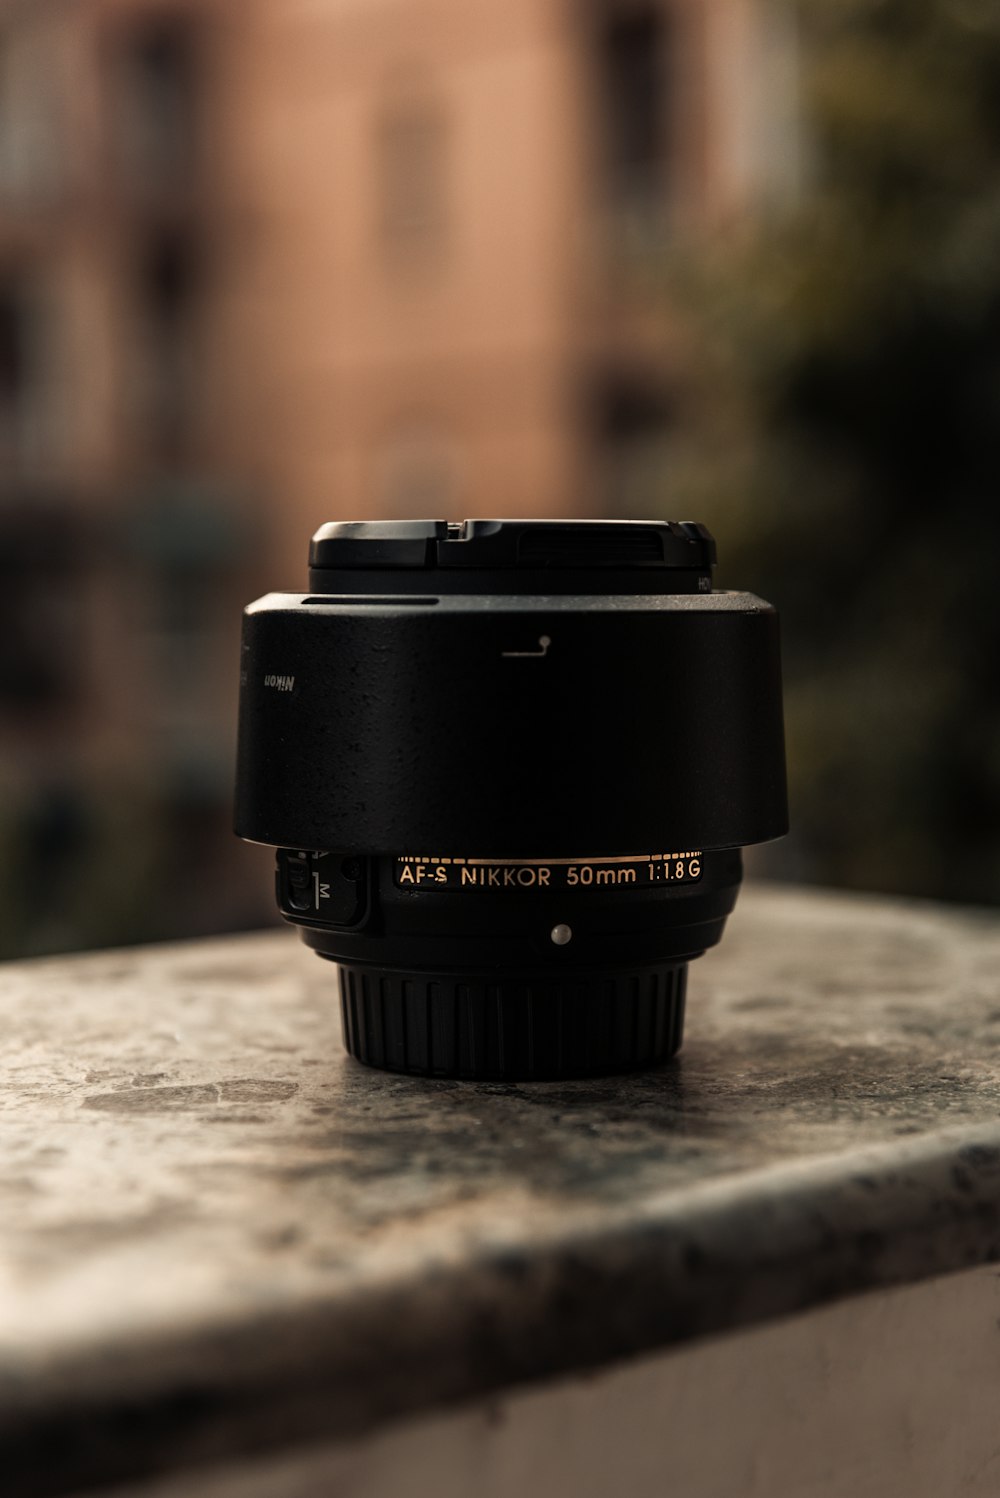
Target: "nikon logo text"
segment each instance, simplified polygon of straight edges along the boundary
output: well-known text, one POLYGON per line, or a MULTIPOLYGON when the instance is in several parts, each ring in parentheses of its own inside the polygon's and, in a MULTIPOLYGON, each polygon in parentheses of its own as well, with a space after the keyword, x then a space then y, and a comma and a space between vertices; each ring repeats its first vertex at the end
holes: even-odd
POLYGON ((284 692, 290 692, 294 689, 295 676, 269 674, 264 677, 264 686, 284 692))

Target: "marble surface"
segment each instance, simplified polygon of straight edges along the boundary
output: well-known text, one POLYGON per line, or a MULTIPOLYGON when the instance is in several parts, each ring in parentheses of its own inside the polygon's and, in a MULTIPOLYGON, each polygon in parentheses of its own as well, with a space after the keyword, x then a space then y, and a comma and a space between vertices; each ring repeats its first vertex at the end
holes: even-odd
POLYGON ((646 1075, 608 1081, 514 1085, 432 1082, 369 1072, 342 1055, 333 971, 283 932, 0 967, 0 1464, 5 1498, 58 1493, 283 1444, 357 1433, 390 1419, 756 1323, 875 1287, 915 1280, 1000 1258, 1000 926, 995 915, 871 898, 760 887, 745 890, 722 946, 691 968, 686 1045, 676 1063, 646 1075))

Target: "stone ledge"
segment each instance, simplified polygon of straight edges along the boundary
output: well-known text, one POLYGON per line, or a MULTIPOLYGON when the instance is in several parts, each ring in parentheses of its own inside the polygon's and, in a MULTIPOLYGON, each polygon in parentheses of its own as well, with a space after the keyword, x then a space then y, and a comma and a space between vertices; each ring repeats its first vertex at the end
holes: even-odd
POLYGON ((0 1452, 8 1495, 50 1494, 284 1444, 354 1434, 391 1418, 796 1312, 840 1296, 959 1269, 1000 1257, 1000 941, 992 916, 914 903, 758 886, 744 892, 723 946, 692 967, 685 1052, 666 1070, 614 1081, 513 1085, 429 1082, 366 1071, 342 1055, 332 973, 285 932, 0 967, 5 1034, 0 1157, 0 1452))

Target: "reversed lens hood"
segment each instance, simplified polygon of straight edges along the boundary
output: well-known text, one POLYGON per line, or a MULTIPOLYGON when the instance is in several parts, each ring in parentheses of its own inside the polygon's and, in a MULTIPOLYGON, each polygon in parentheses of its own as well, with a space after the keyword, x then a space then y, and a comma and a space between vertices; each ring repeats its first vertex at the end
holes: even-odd
POLYGON ((747 593, 707 592, 714 548, 702 526, 472 521, 464 528, 433 522, 324 526, 312 546, 312 594, 271 594, 247 608, 244 625, 236 826, 241 837, 266 844, 385 853, 427 848, 452 854, 520 855, 531 848, 597 855, 654 847, 720 849, 771 840, 787 831, 778 619, 770 605, 747 593), (527 574, 538 592, 518 592, 527 574))

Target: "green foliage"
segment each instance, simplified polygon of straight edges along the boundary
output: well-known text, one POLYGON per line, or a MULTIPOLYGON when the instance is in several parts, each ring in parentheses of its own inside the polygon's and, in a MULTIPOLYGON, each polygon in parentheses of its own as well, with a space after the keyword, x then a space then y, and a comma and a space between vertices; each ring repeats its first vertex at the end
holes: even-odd
POLYGON ((716 251, 684 285, 704 352, 690 433, 678 446, 671 488, 691 513, 704 514, 723 539, 726 582, 752 584, 781 607, 785 625, 794 837, 773 867, 836 883, 1000 902, 1000 613, 997 609, 1000 475, 1000 9, 995 0, 815 0, 801 8, 803 125, 809 180, 797 204, 716 251))

